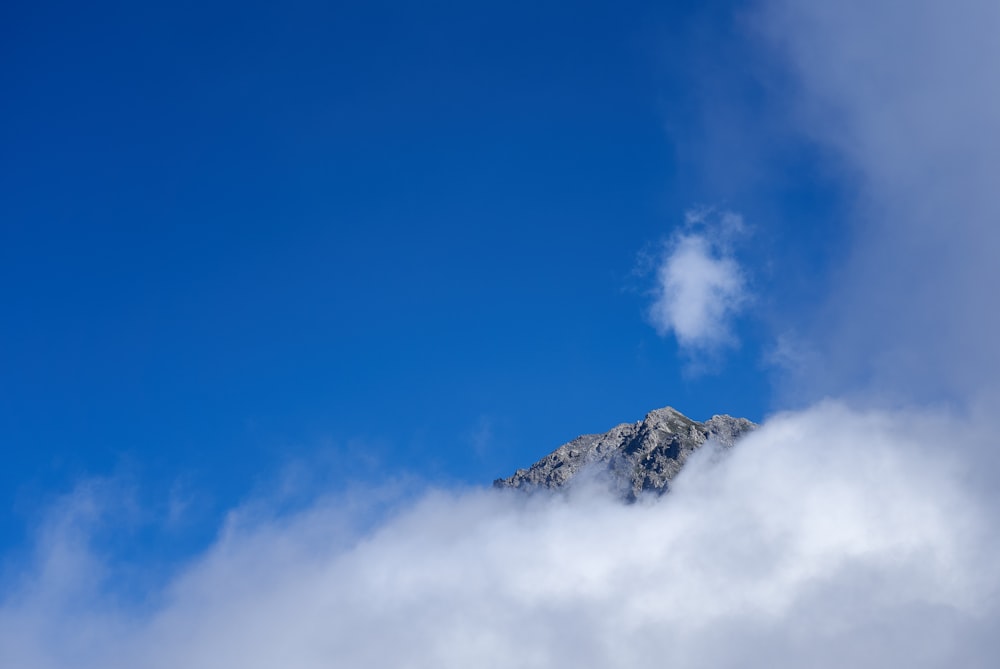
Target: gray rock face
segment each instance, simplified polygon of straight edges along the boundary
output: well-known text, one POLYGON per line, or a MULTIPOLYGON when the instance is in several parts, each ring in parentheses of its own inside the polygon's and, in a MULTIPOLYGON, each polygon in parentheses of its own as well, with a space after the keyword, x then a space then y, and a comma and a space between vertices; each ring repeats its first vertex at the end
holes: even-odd
POLYGON ((512 476, 494 481, 494 487, 529 489, 541 488, 554 489, 565 487, 584 471, 606 479, 624 500, 633 501, 643 492, 663 493, 669 489, 669 483, 681 469, 689 456, 710 440, 728 449, 743 435, 758 426, 747 419, 718 414, 705 422, 696 422, 670 407, 651 411, 641 422, 621 424, 604 434, 583 435, 563 445, 527 469, 519 469, 512 476))

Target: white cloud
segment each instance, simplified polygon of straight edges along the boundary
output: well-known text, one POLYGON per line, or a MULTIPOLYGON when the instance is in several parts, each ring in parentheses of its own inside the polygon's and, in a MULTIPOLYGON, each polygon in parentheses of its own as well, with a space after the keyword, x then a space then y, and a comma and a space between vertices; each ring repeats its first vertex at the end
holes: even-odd
POLYGON ((732 253, 729 241, 743 228, 742 219, 736 214, 727 212, 709 221, 710 211, 691 211, 686 215, 687 231, 674 237, 667 245, 657 271, 653 302, 649 311, 650 320, 660 335, 674 334, 681 348, 704 351, 734 345, 737 341, 731 329, 732 318, 742 309, 748 298, 744 273, 732 253))
POLYGON ((777 417, 716 464, 706 457, 693 461, 668 497, 627 507, 587 489, 562 497, 478 491, 429 493, 416 505, 360 535, 341 530, 345 513, 336 500, 318 504, 292 518, 233 521, 213 547, 141 606, 124 606, 104 589, 115 580, 61 521, 39 556, 43 568, 0 605, 0 653, 8 666, 96 668, 321 667, 614 667, 655 664, 695 667, 783 667, 986 666, 1000 648, 992 631, 1000 621, 997 558, 990 503, 971 492, 958 461, 940 446, 975 434, 945 419, 910 414, 862 413, 833 404, 777 417))
POLYGON ((996 186, 1000 165, 1000 81, 990 64, 1000 62, 1000 4, 987 0, 959 0, 949 3, 920 0, 814 2, 763 0, 758 23, 779 52, 796 85, 793 104, 799 129, 834 153, 858 188, 859 202, 852 214, 853 251, 837 276, 821 317, 809 324, 796 323, 820 352, 817 364, 800 370, 799 388, 811 388, 816 394, 852 392, 863 386, 909 400, 966 398, 970 393, 996 392, 1000 363, 995 334, 1000 326, 994 291, 1000 283, 1000 193, 996 186))

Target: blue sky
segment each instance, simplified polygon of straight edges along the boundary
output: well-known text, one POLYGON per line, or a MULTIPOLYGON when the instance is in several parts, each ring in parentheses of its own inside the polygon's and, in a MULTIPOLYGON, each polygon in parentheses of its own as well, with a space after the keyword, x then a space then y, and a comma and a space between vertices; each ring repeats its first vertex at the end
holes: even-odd
POLYGON ((138 6, 11 3, 3 10, 4 98, 0 165, 1 442, 4 446, 0 544, 17 543, 40 504, 86 477, 128 474, 156 499, 183 488, 196 498, 208 523, 290 461, 323 460, 331 470, 323 485, 403 473, 434 481, 487 483, 583 431, 601 431, 668 403, 699 419, 721 412, 759 419, 774 406, 766 359, 772 303, 807 299, 837 230, 824 222, 837 182, 809 164, 810 146, 781 132, 777 116, 779 77, 768 72, 736 8, 724 4, 600 3, 374 3, 296 3, 286 5, 144 3, 138 6), (754 286, 774 284, 770 299, 744 311, 739 347, 728 347, 700 372, 647 319, 653 277, 636 272, 698 205, 739 211, 750 229, 740 246, 754 286), (776 262, 800 264, 793 282, 772 274, 776 262))
POLYGON ((494 667, 635 666, 772 667, 995 667, 1000 653, 999 359, 1000 209, 995 176, 1000 173, 1000 5, 984 0, 751 1, 695 3, 281 3, 5 4, 0 10, 0 539, 0 663, 21 668, 494 667), (562 494, 521 496, 488 485, 582 432, 601 431, 669 404, 699 420, 724 411, 763 423, 723 459, 694 455, 667 495, 626 506, 583 483, 562 494))

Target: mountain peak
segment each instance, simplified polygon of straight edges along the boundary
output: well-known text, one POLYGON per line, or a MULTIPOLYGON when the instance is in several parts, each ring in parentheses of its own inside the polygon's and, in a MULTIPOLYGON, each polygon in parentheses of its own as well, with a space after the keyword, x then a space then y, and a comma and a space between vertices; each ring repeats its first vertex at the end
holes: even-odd
POLYGON ((556 489, 567 487, 584 471, 594 472, 598 476, 607 479, 615 491, 625 500, 632 501, 645 492, 661 494, 669 490, 669 482, 677 475, 691 453, 711 440, 726 448, 732 447, 740 437, 758 427, 749 420, 718 414, 704 422, 694 421, 670 406, 648 412, 641 422, 621 424, 602 434, 583 435, 563 445, 528 468, 518 470, 508 478, 494 480, 495 488, 556 489))
POLYGON ((654 426, 652 425, 660 426, 670 431, 685 430, 697 423, 672 407, 668 406, 663 408, 654 410, 647 413, 642 423, 643 425, 654 426))

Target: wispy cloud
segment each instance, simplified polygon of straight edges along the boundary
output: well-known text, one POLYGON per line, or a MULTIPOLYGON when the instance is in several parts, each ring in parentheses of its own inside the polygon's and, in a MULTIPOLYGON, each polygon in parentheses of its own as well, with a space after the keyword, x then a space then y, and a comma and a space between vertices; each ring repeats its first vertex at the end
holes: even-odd
POLYGON ((792 0, 762 1, 757 23, 770 41, 778 46, 781 62, 796 84, 789 106, 794 110, 795 128, 825 148, 848 170, 859 201, 849 222, 854 236, 850 257, 837 276, 820 318, 799 327, 820 354, 815 365, 800 370, 798 386, 820 394, 858 391, 860 386, 907 400, 955 399, 997 388, 1000 366, 995 334, 1000 327, 995 291, 1000 282, 1000 198, 996 184, 1000 161, 1000 80, 987 64, 1000 62, 1000 4, 986 0, 845 2, 823 3, 792 0))
POLYGON ((656 273, 653 303, 649 310, 650 321, 661 336, 673 335, 681 348, 691 352, 713 351, 738 344, 738 340, 732 330, 732 319, 744 308, 748 298, 745 274, 732 251, 732 241, 744 228, 742 218, 733 212, 716 213, 711 210, 693 210, 686 213, 685 228, 666 243, 656 273))

